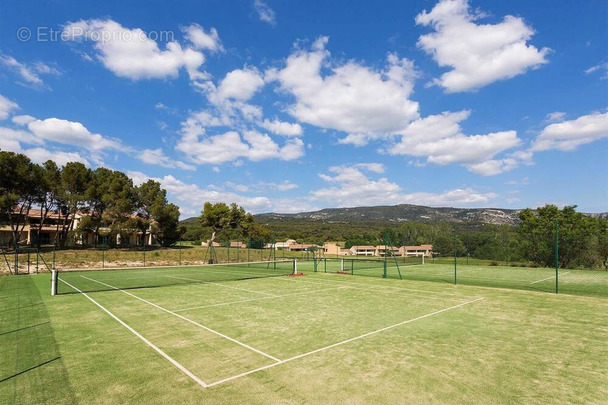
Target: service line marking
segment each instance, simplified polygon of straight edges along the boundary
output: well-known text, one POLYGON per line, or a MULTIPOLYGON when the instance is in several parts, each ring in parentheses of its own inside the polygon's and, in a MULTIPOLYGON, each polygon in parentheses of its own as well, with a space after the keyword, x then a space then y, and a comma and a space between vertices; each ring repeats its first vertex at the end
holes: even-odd
POLYGON ((248 289, 231 286, 226 285, 219 282, 212 282, 195 279, 191 278, 175 276, 166 276, 164 277, 171 278, 180 280, 191 281, 196 282, 202 284, 208 284, 217 285, 226 288, 244 291, 253 293, 260 294, 272 297, 276 297, 276 295, 259 291, 250 290, 248 289))
POLYGON ((167 354, 162 350, 156 346, 143 336, 107 309, 87 294, 83 292, 63 279, 58 278, 63 282, 84 296, 105 312, 150 347, 167 360, 202 387, 204 388, 208 387, 208 384, 204 382, 190 371, 167 354))
POLYGON ((264 300, 274 299, 298 295, 308 294, 326 291, 349 288, 345 286, 340 286, 338 287, 334 287, 322 289, 311 290, 295 293, 286 294, 273 296, 269 297, 265 297, 246 299, 234 301, 224 302, 213 304, 199 306, 180 309, 174 310, 174 312, 182 312, 196 309, 200 309, 214 307, 223 306, 246 302, 264 300))
POLYGON ((283 360, 236 375, 208 384, 208 388, 214 386, 227 382, 267 369, 295 360, 308 356, 339 346, 361 339, 404 325, 410 323, 420 320, 448 311, 486 299, 482 297, 460 304, 446 308, 414 318, 367 333, 330 345, 283 360))
POLYGON ((119 288, 85 276, 81 276, 81 277, 97 283, 101 284, 128 295, 152 306, 163 311, 179 318, 201 328, 239 345, 257 353, 273 360, 276 362, 280 362, 281 360, 273 356, 255 348, 203 325, 190 319, 183 316, 174 312, 164 308, 150 301, 144 299, 124 290, 122 290, 119 288))

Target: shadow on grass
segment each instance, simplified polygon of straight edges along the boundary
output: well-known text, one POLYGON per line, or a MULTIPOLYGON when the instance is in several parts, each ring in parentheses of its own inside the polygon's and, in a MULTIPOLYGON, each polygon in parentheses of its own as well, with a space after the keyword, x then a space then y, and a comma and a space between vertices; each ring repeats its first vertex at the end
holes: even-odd
POLYGON ((40 293, 31 276, 23 275, 0 277, 0 297, 8 309, 0 312, 0 351, 2 355, 0 361, 0 403, 20 404, 24 403, 76 403, 77 399, 71 387, 67 370, 62 360, 48 312, 40 293))

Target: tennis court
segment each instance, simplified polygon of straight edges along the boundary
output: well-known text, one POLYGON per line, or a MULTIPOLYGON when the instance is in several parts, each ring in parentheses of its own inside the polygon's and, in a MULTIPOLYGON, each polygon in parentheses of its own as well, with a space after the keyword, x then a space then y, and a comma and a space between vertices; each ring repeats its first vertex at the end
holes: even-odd
MULTIPOLYGON (((293 262, 278 261, 221 265, 67 271, 59 272, 58 296, 49 295, 50 274, 0 277, 0 298, 7 309, 0 313, 0 352, 12 354, 0 360, 0 403, 261 403, 464 403, 600 403, 608 394, 605 382, 608 353, 605 343, 608 303, 604 298, 501 289, 396 278, 382 277, 383 268, 357 262, 365 276, 343 272, 314 272, 313 262, 298 262, 297 268, 304 276, 293 277, 293 262)), ((400 268, 404 273, 423 270, 427 265, 400 268)))
POLYGON ((459 294, 424 292, 404 288, 384 289, 347 280, 343 277, 288 277, 293 271, 293 261, 225 265, 119 270, 61 272, 57 291, 61 294, 82 293, 94 304, 167 361, 167 366, 186 375, 199 385, 206 388, 218 385, 310 356, 323 356, 323 352, 386 332, 429 317, 441 316, 450 311, 466 311, 466 307, 480 302, 484 298, 459 294))

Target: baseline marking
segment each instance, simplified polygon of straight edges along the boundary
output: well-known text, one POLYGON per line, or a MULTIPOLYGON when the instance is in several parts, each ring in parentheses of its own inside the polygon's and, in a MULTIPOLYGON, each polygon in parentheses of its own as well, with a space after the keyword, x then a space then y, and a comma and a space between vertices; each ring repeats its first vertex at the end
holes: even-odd
POLYGON ((85 276, 81 276, 81 277, 89 280, 106 286, 112 288, 148 304, 154 307, 170 314, 201 328, 210 332, 257 353, 262 355, 275 361, 276 362, 280 362, 281 360, 271 355, 254 348, 246 344, 212 329, 174 312, 164 308, 156 304, 146 300, 131 293, 126 291, 102 282, 89 278, 85 276))
MULTIPOLYGON (((544 281, 548 280, 553 279, 557 276, 554 275, 553 276, 541 279, 530 283, 531 284, 535 284, 544 281)), ((563 275, 562 276, 567 274, 571 272, 569 271, 559 275, 563 275)))
POLYGON ((242 288, 225 285, 221 283, 217 282, 210 282, 196 279, 176 276, 166 276, 164 277, 170 278, 188 281, 192 281, 197 282, 203 284, 209 284, 216 285, 227 288, 232 289, 244 291, 265 295, 272 297, 276 297, 276 295, 259 291, 256 291, 242 288))
POLYGON ((264 297, 225 302, 200 306, 174 310, 174 312, 182 312, 197 309, 201 309, 205 308, 222 306, 245 302, 264 300, 273 299, 291 296, 321 292, 331 290, 349 288, 344 286, 339 287, 334 287, 323 289, 314 290, 301 292, 297 293, 293 293, 281 295, 277 295, 272 297, 264 297))
POLYGON ((208 384, 208 388, 214 386, 230 381, 267 369, 298 359, 345 344, 374 335, 387 330, 423 319, 473 303, 486 299, 484 297, 473 300, 437 311, 411 319, 389 326, 361 335, 324 347, 308 352, 271 364, 233 376, 208 384))
POLYGON ((58 279, 80 293, 96 305, 131 332, 141 340, 185 374, 205 389, 208 385, 187 369, 163 351, 152 343, 131 327, 111 312, 88 295, 66 281, 60 278, 58 279))

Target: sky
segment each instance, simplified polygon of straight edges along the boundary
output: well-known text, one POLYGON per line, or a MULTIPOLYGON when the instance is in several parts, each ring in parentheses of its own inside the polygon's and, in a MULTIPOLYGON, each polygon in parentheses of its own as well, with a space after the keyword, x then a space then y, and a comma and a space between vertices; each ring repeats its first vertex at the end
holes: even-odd
POLYGON ((228 1, 5 1, 0 2, 0 149, 24 153, 37 163, 80 161, 93 169, 102 166, 125 172, 138 184, 153 178, 167 188, 169 199, 180 206, 183 218, 198 215, 205 201, 237 203, 253 213, 310 211, 323 208, 407 204, 456 207, 532 208, 546 204, 575 205, 583 212, 608 212, 608 3, 604 0, 573 1, 519 0, 305 1, 250 0, 228 1))

